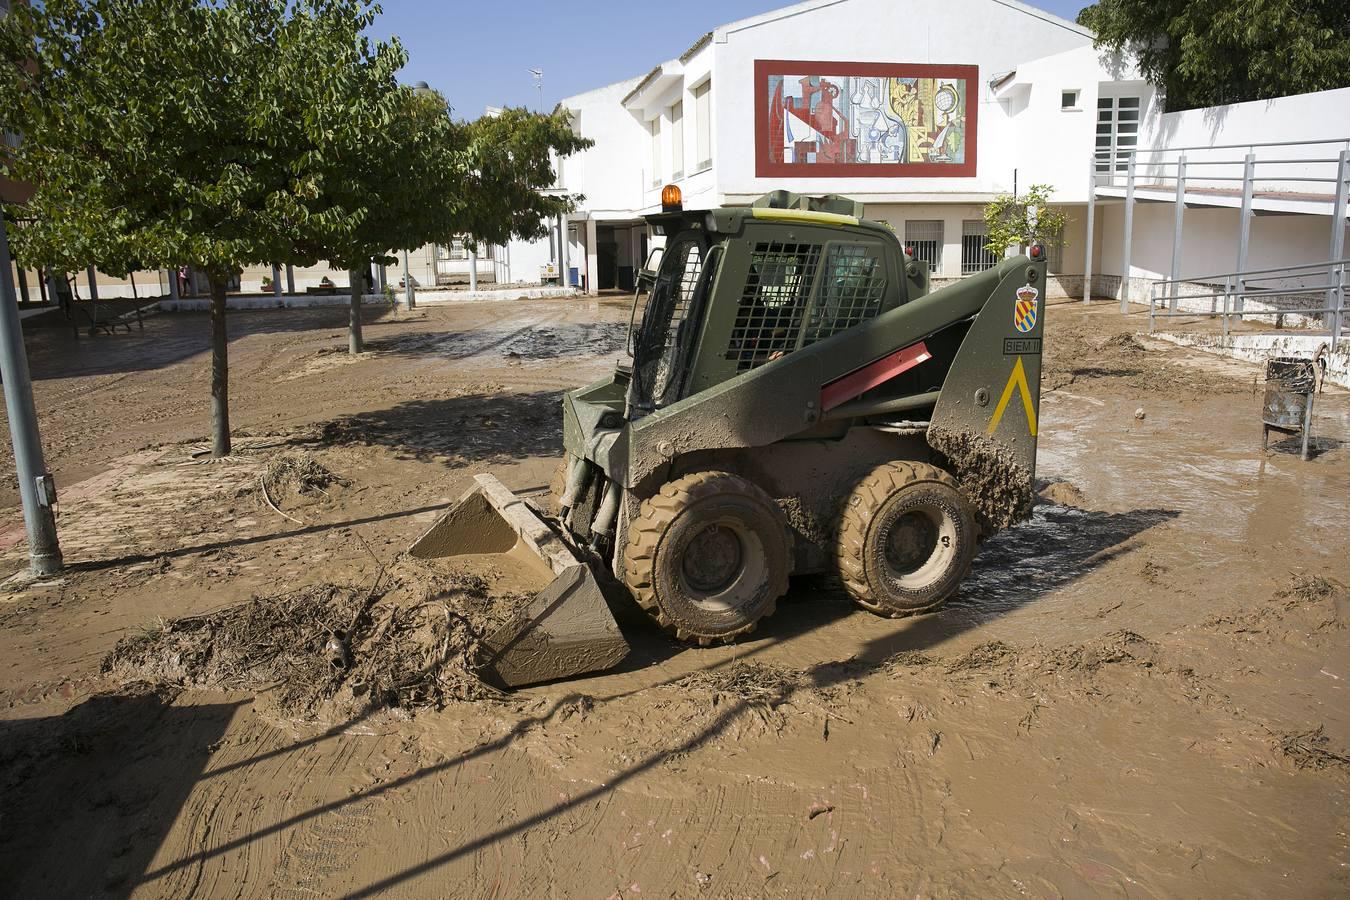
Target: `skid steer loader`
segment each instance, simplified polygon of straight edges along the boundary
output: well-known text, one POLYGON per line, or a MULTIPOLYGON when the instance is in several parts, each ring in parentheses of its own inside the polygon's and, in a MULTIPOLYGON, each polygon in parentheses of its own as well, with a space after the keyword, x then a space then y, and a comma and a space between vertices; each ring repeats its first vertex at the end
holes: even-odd
POLYGON ((647 220, 666 240, 658 267, 641 278, 630 327, 629 355, 608 378, 566 394, 562 409, 565 458, 551 519, 489 475, 479 475, 473 488, 410 549, 418 557, 495 553, 514 555, 513 573, 532 569, 538 592, 485 641, 484 676, 510 687, 612 668, 629 650, 595 576, 618 583, 661 626, 680 640, 703 645, 734 640, 771 614, 794 574, 836 572, 859 606, 888 617, 933 611, 957 591, 981 539, 1030 515, 1036 451, 1046 264, 1041 246, 933 292, 926 264, 908 255, 888 226, 862 219, 860 206, 839 196, 811 199, 776 191, 748 207, 686 212, 667 188, 662 211, 647 220))

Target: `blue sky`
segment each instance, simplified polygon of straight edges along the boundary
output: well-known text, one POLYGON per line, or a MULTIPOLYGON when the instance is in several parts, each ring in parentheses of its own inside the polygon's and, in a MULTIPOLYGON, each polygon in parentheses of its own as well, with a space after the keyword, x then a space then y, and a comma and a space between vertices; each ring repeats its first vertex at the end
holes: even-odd
MULTIPOLYGON (((539 95, 528 69, 535 66, 543 70, 543 105, 550 110, 560 98, 647 72, 658 61, 675 57, 712 27, 792 4, 792 0, 629 0, 622 2, 539 0, 381 0, 384 13, 374 30, 377 37, 399 36, 411 57, 402 77, 408 82, 425 81, 446 95, 458 117, 476 118, 487 105, 539 105, 539 95)), ((1072 0, 1033 0, 1031 4, 1072 21, 1085 3, 1072 0)))

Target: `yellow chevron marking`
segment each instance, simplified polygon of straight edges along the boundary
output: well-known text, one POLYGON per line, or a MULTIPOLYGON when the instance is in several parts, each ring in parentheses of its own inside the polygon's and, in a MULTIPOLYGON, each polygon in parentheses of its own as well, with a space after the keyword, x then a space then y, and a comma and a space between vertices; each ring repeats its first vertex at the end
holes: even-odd
POLYGON ((987 430, 987 434, 993 434, 997 428, 1013 393, 1014 387, 1019 388, 1028 423, 1030 436, 1037 437, 1037 420, 1021 356, 1018 356, 987 430))

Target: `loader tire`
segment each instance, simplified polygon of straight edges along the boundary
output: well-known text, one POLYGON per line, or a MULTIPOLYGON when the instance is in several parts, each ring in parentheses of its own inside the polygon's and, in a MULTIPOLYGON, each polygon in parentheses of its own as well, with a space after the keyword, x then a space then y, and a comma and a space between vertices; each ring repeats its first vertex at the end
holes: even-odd
POLYGON ((624 580, 640 606, 677 639, 707 646, 715 642, 728 642, 755 629, 758 621, 774 612, 777 599, 787 591, 791 557, 787 518, 773 498, 745 478, 719 471, 692 472, 668 483, 641 504, 639 514, 631 524, 625 554, 624 580))
POLYGON ((879 467, 858 483, 845 502, 837 545, 837 559, 841 580, 857 605, 886 617, 906 616, 935 610, 951 597, 968 572, 975 553, 977 529, 971 506, 950 474, 934 466, 915 462, 893 462, 879 467))

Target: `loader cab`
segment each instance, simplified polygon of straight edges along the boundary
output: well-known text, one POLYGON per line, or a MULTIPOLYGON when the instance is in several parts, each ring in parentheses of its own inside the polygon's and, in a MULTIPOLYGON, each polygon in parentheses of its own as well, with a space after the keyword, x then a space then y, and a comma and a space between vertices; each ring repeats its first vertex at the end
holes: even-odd
POLYGON ((639 417, 779 359, 796 350, 825 339, 892 309, 928 289, 926 273, 909 272, 899 243, 888 227, 843 213, 778 206, 759 206, 696 212, 675 211, 647 217, 650 224, 668 239, 644 306, 635 305, 630 344, 633 361, 628 396, 628 419, 639 417))

